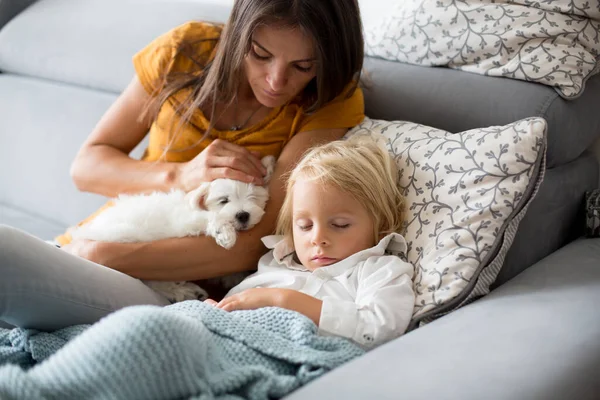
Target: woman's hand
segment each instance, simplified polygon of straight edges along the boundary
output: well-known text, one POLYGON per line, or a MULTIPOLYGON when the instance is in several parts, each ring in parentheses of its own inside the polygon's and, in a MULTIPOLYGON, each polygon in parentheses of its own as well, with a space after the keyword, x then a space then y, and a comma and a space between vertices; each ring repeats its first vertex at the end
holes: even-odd
POLYGON ((259 153, 250 151, 241 146, 219 139, 215 139, 211 144, 192 160, 188 162, 177 165, 177 174, 178 186, 187 192, 194 189, 204 182, 209 182, 221 178, 226 178, 261 185, 263 184, 263 178, 266 173, 266 169, 262 166, 259 153))
POLYGON ((100 263, 97 259, 98 252, 96 252, 97 242, 91 240, 83 239, 78 239, 72 241, 68 244, 61 247, 61 249, 69 253, 74 255, 88 260, 93 262, 100 263))

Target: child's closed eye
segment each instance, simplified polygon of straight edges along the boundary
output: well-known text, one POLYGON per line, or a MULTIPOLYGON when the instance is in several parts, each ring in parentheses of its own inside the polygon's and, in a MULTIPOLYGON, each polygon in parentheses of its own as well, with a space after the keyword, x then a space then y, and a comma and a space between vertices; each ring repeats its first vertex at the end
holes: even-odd
POLYGON ((333 226, 340 229, 344 229, 349 227, 351 225, 349 224, 333 224, 333 226))

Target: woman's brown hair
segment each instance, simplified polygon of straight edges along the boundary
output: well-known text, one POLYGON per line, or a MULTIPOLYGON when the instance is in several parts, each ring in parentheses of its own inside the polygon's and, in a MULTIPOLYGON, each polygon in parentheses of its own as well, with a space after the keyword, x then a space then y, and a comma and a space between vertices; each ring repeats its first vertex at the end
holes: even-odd
MULTIPOLYGON (((305 113, 312 113, 341 94, 349 84, 355 83, 346 96, 351 96, 359 81, 363 63, 364 50, 361 19, 357 0, 236 0, 229 18, 221 34, 214 58, 204 67, 201 75, 187 75, 174 77, 164 76, 162 90, 153 99, 149 107, 154 121, 161 107, 176 93, 185 88, 192 89, 185 100, 177 105, 176 114, 181 117, 176 132, 186 123, 190 121, 195 111, 202 106, 211 105, 210 126, 203 138, 193 146, 198 144, 209 134, 215 123, 215 111, 217 102, 232 104, 236 96, 241 82, 244 58, 250 50, 253 33, 258 26, 275 24, 279 26, 301 29, 313 39, 316 52, 316 76, 305 88, 301 95, 305 113)), ((178 52, 185 51, 188 44, 183 43, 178 52)))

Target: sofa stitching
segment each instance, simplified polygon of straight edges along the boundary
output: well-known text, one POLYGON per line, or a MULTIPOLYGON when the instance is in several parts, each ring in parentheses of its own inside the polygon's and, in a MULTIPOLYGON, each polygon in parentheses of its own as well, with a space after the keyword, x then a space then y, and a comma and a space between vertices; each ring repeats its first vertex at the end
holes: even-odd
POLYGON ((541 106, 537 113, 537 115, 547 119, 547 114, 548 110, 559 97, 559 95, 554 91, 550 93, 549 94, 544 102, 542 102, 541 106))

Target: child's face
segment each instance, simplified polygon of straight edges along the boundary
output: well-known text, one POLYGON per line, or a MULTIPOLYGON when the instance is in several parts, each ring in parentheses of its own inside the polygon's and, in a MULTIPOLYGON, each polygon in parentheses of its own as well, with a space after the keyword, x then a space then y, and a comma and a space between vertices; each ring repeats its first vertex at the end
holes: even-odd
POLYGON ((302 264, 311 271, 321 267, 333 264, 346 258, 358 252, 374 246, 374 222, 367 210, 357 201, 348 194, 332 186, 325 187, 321 184, 300 179, 293 186, 293 240, 297 256, 302 264))

